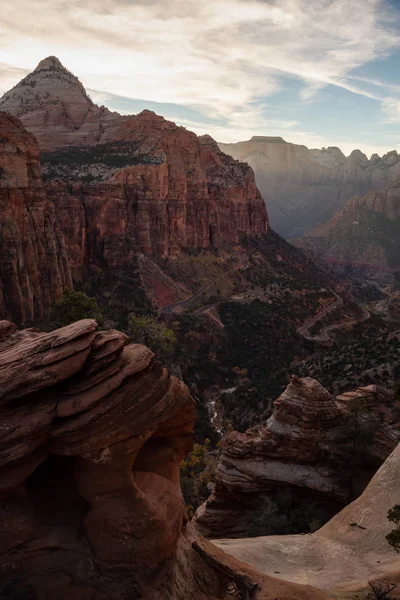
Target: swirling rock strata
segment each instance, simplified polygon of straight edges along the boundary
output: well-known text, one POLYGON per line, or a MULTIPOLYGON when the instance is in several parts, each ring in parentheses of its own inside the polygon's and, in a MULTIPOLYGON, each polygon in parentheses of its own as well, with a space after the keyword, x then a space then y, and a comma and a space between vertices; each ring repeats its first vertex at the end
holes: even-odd
POLYGON ((246 534, 255 501, 262 494, 274 496, 279 490, 288 489, 293 490, 296 496, 318 498, 330 506, 343 507, 353 495, 361 492, 379 464, 385 460, 400 439, 400 425, 397 418, 393 393, 385 388, 374 386, 363 388, 335 399, 315 379, 292 376, 290 385, 275 402, 273 414, 265 424, 242 433, 234 432, 226 439, 218 469, 218 476, 214 492, 196 513, 196 526, 202 534, 211 537, 239 537, 246 534), (351 399, 359 403, 360 419, 370 421, 374 426, 374 443, 368 450, 372 466, 354 468, 353 439, 345 426, 351 399))
POLYGON ((161 600, 215 600, 228 597, 227 589, 232 586, 232 572, 259 585, 257 600, 271 600, 275 598, 325 600, 326 596, 314 589, 280 582, 247 567, 199 537, 187 521, 179 484, 180 460, 191 449, 195 408, 186 386, 166 371, 147 347, 129 343, 125 335, 116 331, 99 332, 95 320, 83 320, 49 334, 34 330, 19 331, 9 322, 0 322, 0 537, 0 592, 6 597, 26 598, 119 600, 123 598, 161 600), (222 569, 202 560, 193 548, 193 542, 200 543, 202 548, 222 569))

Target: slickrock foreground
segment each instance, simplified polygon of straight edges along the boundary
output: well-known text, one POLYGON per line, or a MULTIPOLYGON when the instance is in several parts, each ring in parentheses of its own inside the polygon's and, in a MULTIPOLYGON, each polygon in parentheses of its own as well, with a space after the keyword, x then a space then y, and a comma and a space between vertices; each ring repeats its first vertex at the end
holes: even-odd
POLYGON ((266 576, 242 564, 200 537, 187 522, 179 484, 180 460, 191 448, 195 408, 186 386, 166 371, 147 347, 128 343, 125 335, 116 331, 99 332, 95 320, 82 320, 49 334, 31 330, 19 331, 12 323, 0 321, 0 593, 6 597, 58 600, 118 600, 122 599, 186 600, 227 599, 233 584, 243 590, 259 586, 252 597, 262 600, 284 597, 288 600, 325 600, 326 596, 314 589, 285 583, 266 576))
POLYGON ((293 376, 289 385, 282 395, 276 400, 273 414, 266 423, 245 433, 234 432, 226 439, 218 469, 218 474, 214 494, 198 509, 195 520, 197 529, 208 538, 246 536, 256 502, 262 494, 271 496, 285 489, 292 491, 295 496, 317 499, 336 511, 360 494, 378 467, 395 447, 400 438, 400 426, 396 413, 394 393, 383 387, 369 386, 339 397, 335 400, 315 379, 293 376), (360 419, 367 419, 374 428, 374 439, 368 450, 369 459, 366 466, 354 462, 353 449, 354 440, 343 429, 351 399, 360 402, 360 419))
MULTIPOLYGON (((275 574, 280 578, 298 583, 314 585, 323 590, 358 590, 367 586, 368 581, 386 579, 400 583, 400 557, 387 543, 385 536, 393 529, 393 525, 387 519, 387 511, 400 501, 400 445, 398 445, 373 478, 361 496, 345 508, 316 533, 307 535, 271 536, 237 540, 217 540, 215 544, 247 563, 267 574, 275 574)), ((398 598, 398 588, 391 597, 398 598)))

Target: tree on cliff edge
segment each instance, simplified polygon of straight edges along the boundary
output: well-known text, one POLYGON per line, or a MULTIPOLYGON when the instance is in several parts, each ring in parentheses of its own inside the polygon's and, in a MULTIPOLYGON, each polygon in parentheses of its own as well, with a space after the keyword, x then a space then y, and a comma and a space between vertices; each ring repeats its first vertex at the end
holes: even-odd
POLYGON ((155 317, 149 316, 141 316, 131 315, 128 323, 130 332, 133 342, 140 343, 146 345, 158 355, 163 358, 168 357, 174 350, 177 340, 174 332, 163 323, 158 321, 155 317))
POLYGON ((390 546, 394 548, 396 552, 400 553, 400 505, 396 505, 388 511, 387 517, 389 521, 395 524, 395 528, 386 536, 386 538, 390 546))
POLYGON ((95 299, 81 292, 76 292, 68 288, 64 288, 62 298, 54 303, 49 310, 47 314, 47 318, 51 326, 55 328, 63 327, 71 323, 88 318, 96 320, 99 325, 103 324, 104 319, 95 299))

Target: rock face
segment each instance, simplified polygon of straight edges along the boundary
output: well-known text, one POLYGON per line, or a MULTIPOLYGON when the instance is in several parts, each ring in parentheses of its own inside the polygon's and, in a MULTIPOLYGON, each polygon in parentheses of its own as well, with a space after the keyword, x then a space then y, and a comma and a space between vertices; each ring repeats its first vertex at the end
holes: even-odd
POLYGON ((35 138, 25 131, 18 119, 0 112, 0 317, 11 317, 21 323, 32 321, 34 317, 41 317, 48 306, 61 295, 63 286, 71 285, 71 277, 64 237, 57 224, 54 205, 47 200, 43 187, 40 172, 39 151, 35 138))
MULTIPOLYGON (((142 163, 118 169, 108 181, 94 184, 74 183, 49 183, 46 187, 48 197, 54 204, 60 227, 65 234, 73 267, 81 267, 88 263, 115 268, 129 263, 134 255, 139 252, 158 258, 169 258, 187 249, 222 248, 225 244, 237 243, 242 235, 261 235, 267 232, 267 219, 264 203, 256 187, 253 173, 247 165, 240 164, 222 153, 210 138, 199 139, 196 135, 167 121, 151 112, 146 111, 130 119, 129 130, 125 132, 130 144, 138 145, 142 163), (141 148, 151 142, 154 164, 149 164, 149 156, 141 148)), ((113 144, 116 149, 124 145, 122 141, 113 144)))
POLYGON ((373 446, 369 450, 373 464, 381 464, 400 440, 400 426, 396 417, 393 392, 373 385, 334 399, 315 379, 292 376, 291 382, 285 391, 275 402, 273 415, 259 428, 251 429, 244 433, 233 432, 226 440, 218 470, 218 476, 214 493, 199 509, 196 516, 196 526, 202 534, 211 537, 240 537, 245 533, 255 500, 261 494, 275 494, 278 490, 292 489, 297 497, 305 494, 320 498, 339 507, 345 505, 354 493, 360 493, 372 474, 370 470, 357 467, 356 472, 350 467, 352 460, 352 438, 343 431, 343 425, 349 410, 349 401, 357 399, 361 406, 360 411, 363 419, 371 420, 376 428, 373 446))
POLYGON ((400 157, 396 151, 389 152, 381 158, 377 155, 373 155, 370 160, 359 150, 354 150, 347 159, 339 148, 333 147, 311 150, 304 146, 288 143, 281 138, 273 138, 257 136, 248 141, 231 144, 219 144, 221 150, 241 161, 248 162, 254 170, 257 184, 267 205, 271 226, 279 233, 287 238, 296 237, 330 219, 354 195, 362 196, 372 189, 379 189, 400 174, 400 157))
POLYGON ((162 600, 198 600, 224 598, 233 574, 204 562, 191 546, 195 540, 204 551, 225 566, 261 585, 257 598, 266 600, 278 597, 322 600, 327 597, 313 589, 277 582, 241 564, 200 538, 187 522, 179 482, 180 460, 191 448, 195 408, 187 388, 182 382, 169 375, 147 347, 128 343, 125 335, 113 330, 98 333, 95 320, 83 320, 51 333, 41 333, 36 330, 18 331, 10 322, 0 322, 0 524, 0 591, 5 597, 119 600, 123 598, 162 600))
POLYGON ((382 282, 391 281, 400 268, 400 178, 398 177, 382 190, 370 192, 362 198, 356 197, 349 200, 341 211, 336 214, 331 220, 315 229, 302 238, 295 240, 295 245, 308 250, 315 251, 331 264, 342 270, 348 268, 354 272, 369 276, 382 282))

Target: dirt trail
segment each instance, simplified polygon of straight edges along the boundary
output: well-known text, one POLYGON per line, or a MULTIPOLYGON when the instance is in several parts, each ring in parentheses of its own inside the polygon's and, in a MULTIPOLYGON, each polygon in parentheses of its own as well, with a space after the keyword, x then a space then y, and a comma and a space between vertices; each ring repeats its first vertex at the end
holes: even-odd
MULTIPOLYGON (((179 302, 167 305, 159 309, 160 314, 170 314, 179 313, 189 304, 194 300, 199 297, 209 289, 217 282, 226 277, 237 270, 246 269, 249 265, 246 257, 241 264, 215 278, 205 286, 195 293, 190 296, 184 300, 179 302)), ((215 305, 208 305, 203 312, 213 307, 215 305)), ((197 314, 202 308, 196 311, 197 314)))

